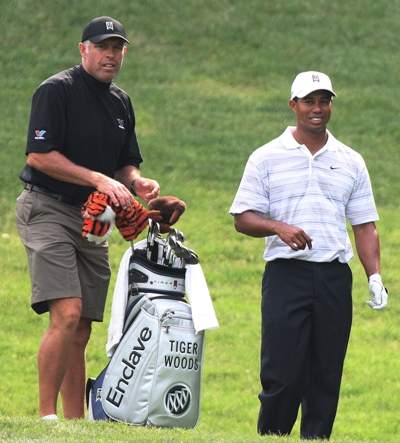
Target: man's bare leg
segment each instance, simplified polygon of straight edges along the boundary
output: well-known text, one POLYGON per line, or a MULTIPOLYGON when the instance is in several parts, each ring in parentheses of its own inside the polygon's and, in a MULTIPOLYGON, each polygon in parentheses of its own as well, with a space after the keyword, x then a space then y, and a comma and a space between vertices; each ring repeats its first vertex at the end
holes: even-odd
POLYGON ((84 403, 86 375, 85 370, 85 349, 89 339, 91 330, 91 321, 82 317, 79 324, 72 342, 67 369, 64 376, 61 387, 61 392, 63 404, 64 417, 68 419, 73 419, 84 418, 84 403))
POLYGON ((39 412, 41 416, 56 414, 57 406, 57 399, 65 372, 66 372, 71 351, 73 339, 79 323, 81 311, 81 300, 78 298, 65 298, 50 302, 49 326, 42 339, 39 350, 38 355, 39 389, 39 412))

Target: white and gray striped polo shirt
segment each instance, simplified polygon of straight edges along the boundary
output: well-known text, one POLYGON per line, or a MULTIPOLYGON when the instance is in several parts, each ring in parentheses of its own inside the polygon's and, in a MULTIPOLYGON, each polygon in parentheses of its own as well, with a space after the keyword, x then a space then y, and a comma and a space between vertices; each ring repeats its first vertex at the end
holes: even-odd
POLYGON ((265 260, 270 261, 279 258, 294 258, 308 261, 329 262, 337 258, 341 262, 347 262, 354 256, 346 227, 346 219, 352 225, 375 221, 379 219, 376 208, 367 169, 361 155, 339 141, 329 131, 326 145, 313 156, 305 145, 299 145, 292 135, 295 127, 288 127, 281 136, 253 152, 249 158, 239 187, 229 212, 233 215, 251 210, 258 212, 271 219, 283 222, 300 227, 313 239, 312 249, 294 251, 277 236, 266 237, 265 260))

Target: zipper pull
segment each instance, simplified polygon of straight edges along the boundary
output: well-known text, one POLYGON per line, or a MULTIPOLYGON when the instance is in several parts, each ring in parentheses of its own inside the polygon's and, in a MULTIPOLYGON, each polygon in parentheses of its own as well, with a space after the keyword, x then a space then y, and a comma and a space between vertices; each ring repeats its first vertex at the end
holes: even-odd
POLYGON ((167 333, 169 332, 169 328, 170 326, 165 324, 168 320, 172 318, 174 314, 174 311, 170 310, 166 310, 160 319, 161 326, 165 331, 167 333))

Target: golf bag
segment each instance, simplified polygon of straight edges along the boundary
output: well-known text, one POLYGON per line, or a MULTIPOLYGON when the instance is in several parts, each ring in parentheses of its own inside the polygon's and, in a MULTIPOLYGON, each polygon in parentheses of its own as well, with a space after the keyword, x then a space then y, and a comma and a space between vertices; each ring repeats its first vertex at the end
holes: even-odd
MULTIPOLYGON (((107 366, 95 380, 88 379, 86 393, 89 419, 98 420, 113 420, 135 425, 150 425, 162 427, 174 427, 193 428, 199 420, 201 376, 203 358, 204 331, 195 333, 190 305, 185 300, 185 260, 180 257, 171 258, 173 254, 168 250, 170 257, 167 265, 164 248, 168 244, 157 232, 154 236, 155 223, 151 228, 146 249, 134 249, 129 259, 128 292, 122 336, 107 366)), ((185 255, 189 252, 193 262, 197 256, 186 248, 185 255)), ((182 241, 178 240, 180 248, 183 248, 182 241)))

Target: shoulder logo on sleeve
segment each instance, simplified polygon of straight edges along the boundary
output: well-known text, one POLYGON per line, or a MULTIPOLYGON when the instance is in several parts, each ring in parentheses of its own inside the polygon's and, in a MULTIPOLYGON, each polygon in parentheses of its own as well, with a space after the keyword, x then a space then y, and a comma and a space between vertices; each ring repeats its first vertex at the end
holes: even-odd
POLYGON ((120 129, 124 129, 125 131, 125 126, 124 121, 125 120, 117 118, 118 126, 120 129))
POLYGON ((35 132, 35 136, 34 139, 37 140, 45 140, 45 138, 46 130, 41 130, 37 129, 33 132, 35 132))

